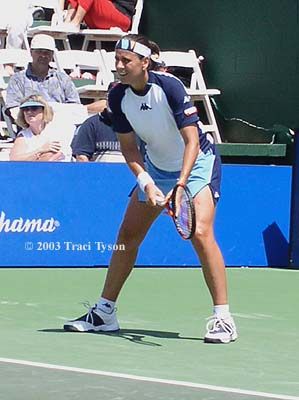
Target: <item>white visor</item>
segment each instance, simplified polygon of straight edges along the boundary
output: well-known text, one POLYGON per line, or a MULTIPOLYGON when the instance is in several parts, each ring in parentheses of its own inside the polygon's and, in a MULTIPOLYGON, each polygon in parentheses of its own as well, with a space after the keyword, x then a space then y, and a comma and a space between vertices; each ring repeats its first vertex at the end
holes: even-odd
POLYGON ((118 49, 130 51, 135 53, 144 57, 150 57, 151 55, 151 49, 146 46, 138 42, 132 40, 126 39, 120 39, 116 44, 115 49, 118 49))

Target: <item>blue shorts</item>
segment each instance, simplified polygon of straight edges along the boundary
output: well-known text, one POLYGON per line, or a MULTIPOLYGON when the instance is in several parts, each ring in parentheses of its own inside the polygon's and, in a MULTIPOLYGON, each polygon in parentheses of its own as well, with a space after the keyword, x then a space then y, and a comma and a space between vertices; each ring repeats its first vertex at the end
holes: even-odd
MULTIPOLYGON (((187 185, 194 198, 205 186, 209 185, 215 204, 220 196, 221 172, 221 163, 220 156, 213 151, 213 147, 205 153, 201 152, 198 157, 194 165, 188 180, 187 185)), ((156 186, 166 195, 175 185, 180 175, 180 171, 171 172, 158 169, 157 167, 152 164, 148 157, 146 157, 145 164, 146 170, 155 182, 156 186)), ((146 201, 146 195, 138 186, 138 197, 139 201, 146 201)))

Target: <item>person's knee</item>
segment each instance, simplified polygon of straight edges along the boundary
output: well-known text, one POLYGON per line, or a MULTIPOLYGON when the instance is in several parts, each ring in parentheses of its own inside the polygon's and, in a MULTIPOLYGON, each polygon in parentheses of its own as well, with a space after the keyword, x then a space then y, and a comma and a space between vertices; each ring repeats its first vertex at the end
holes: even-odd
POLYGON ((137 248, 140 244, 143 238, 140 233, 137 229, 132 229, 132 226, 127 225, 129 224, 124 223, 121 227, 118 236, 118 243, 126 245, 125 246, 127 251, 134 248, 137 248))
POLYGON ((208 224, 202 223, 198 223, 196 227, 195 232, 193 238, 201 248, 204 248, 214 241, 214 237, 213 228, 208 224))

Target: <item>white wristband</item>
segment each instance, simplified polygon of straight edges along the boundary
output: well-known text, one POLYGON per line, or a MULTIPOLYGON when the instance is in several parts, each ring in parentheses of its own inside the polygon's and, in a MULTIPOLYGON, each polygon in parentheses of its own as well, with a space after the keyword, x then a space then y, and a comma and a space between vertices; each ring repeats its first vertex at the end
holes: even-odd
POLYGON ((150 183, 154 183, 154 181, 149 174, 145 171, 142 171, 137 177, 137 182, 141 190, 144 192, 145 190, 146 185, 150 183))

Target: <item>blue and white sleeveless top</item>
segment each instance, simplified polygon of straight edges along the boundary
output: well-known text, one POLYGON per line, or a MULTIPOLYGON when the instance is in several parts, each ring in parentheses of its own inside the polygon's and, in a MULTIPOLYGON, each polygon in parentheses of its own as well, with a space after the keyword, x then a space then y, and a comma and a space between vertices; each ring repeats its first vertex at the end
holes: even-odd
MULTIPOLYGON (((183 156, 185 146, 180 131, 184 127, 192 125, 197 125, 199 119, 196 108, 191 101, 182 82, 171 74, 159 72, 150 71, 147 86, 143 94, 136 94, 130 86, 121 84, 117 84, 109 93, 109 107, 112 113, 113 128, 117 133, 124 134, 133 131, 146 143, 146 151, 149 158, 152 163, 161 170, 170 171, 180 171, 182 166, 183 156)), ((198 127, 201 151, 206 152, 212 145, 198 127)))

